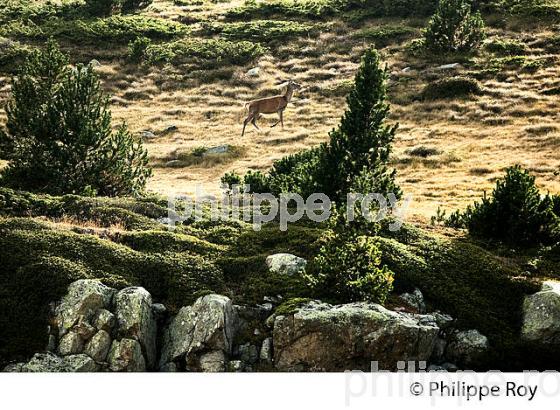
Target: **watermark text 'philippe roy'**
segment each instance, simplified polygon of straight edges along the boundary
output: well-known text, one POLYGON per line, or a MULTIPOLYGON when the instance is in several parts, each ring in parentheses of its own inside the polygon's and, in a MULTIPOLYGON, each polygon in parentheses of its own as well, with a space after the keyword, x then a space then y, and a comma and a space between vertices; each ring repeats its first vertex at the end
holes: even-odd
MULTIPOLYGON (((270 222, 275 220, 279 221, 280 230, 286 231, 290 223, 298 222, 304 215, 310 220, 318 223, 326 221, 332 215, 333 203, 325 193, 313 193, 305 199, 297 193, 282 193, 277 197, 270 193, 250 193, 250 185, 235 185, 229 189, 223 189, 221 196, 207 194, 199 184, 196 188, 195 196, 168 196, 168 217, 165 221, 173 227, 178 223, 189 220, 203 220, 209 218, 213 221, 226 220, 242 220, 246 222, 251 222, 254 230, 258 231, 264 223, 270 222)), ((348 222, 354 221, 360 215, 369 222, 378 222, 391 215, 392 219, 388 226, 391 231, 398 231, 402 225, 404 215, 412 198, 408 196, 400 202, 392 192, 386 195, 375 193, 349 193, 347 197, 345 215, 348 222)))

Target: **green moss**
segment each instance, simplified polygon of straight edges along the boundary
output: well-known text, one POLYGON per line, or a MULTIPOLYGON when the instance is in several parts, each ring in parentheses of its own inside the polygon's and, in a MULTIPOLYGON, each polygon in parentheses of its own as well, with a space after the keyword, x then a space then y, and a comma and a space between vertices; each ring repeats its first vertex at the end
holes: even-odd
POLYGON ((496 39, 488 42, 484 45, 485 49, 495 54, 506 56, 513 56, 523 54, 526 50, 525 44, 521 43, 520 41, 514 40, 502 40, 496 39))
POLYGON ((224 250, 224 246, 215 245, 200 239, 194 236, 164 231, 155 231, 151 230, 149 231, 125 232, 118 237, 117 241, 122 244, 126 245, 137 251, 152 253, 175 252, 188 252, 207 256, 214 255, 224 250))
POLYGON ((296 313, 301 306, 306 303, 312 299, 306 298, 293 298, 288 300, 287 300, 277 307, 275 311, 275 315, 290 315, 296 313))
POLYGON ((384 47, 391 43, 398 42, 411 37, 418 31, 411 27, 399 25, 395 26, 388 26, 368 27, 361 30, 355 35, 358 37, 373 41, 377 47, 384 47))

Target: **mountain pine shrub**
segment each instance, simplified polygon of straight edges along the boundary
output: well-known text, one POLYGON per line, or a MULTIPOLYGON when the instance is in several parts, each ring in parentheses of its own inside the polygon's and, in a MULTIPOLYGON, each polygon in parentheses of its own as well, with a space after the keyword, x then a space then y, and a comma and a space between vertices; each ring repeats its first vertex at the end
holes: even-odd
POLYGON ((485 195, 480 202, 476 202, 463 212, 457 211, 448 218, 447 225, 467 228, 470 234, 479 237, 501 241, 512 245, 527 246, 554 242, 559 240, 560 216, 555 213, 558 207, 558 198, 547 196, 542 197, 535 183, 535 177, 530 175, 528 171, 517 165, 507 169, 505 177, 497 181, 495 188, 489 198, 485 195))
POLYGON ((440 0, 439 4, 434 14, 430 20, 424 35, 424 44, 429 51, 436 53, 446 53, 469 52, 479 47, 485 38, 485 28, 483 20, 479 12, 472 13, 471 8, 471 3, 467 0, 440 0))
POLYGON ((50 40, 43 51, 37 50, 28 58, 13 82, 12 95, 6 106, 7 119, 5 131, 0 131, 0 154, 10 162, 0 175, 2 184, 22 189, 57 194, 73 193, 90 195, 95 194, 110 196, 136 194, 142 191, 151 172, 148 166, 147 152, 143 149, 141 141, 136 141, 123 123, 116 131, 112 129, 108 98, 101 91, 99 78, 91 66, 78 66, 74 69, 69 67, 67 56, 62 53, 55 42, 50 40))

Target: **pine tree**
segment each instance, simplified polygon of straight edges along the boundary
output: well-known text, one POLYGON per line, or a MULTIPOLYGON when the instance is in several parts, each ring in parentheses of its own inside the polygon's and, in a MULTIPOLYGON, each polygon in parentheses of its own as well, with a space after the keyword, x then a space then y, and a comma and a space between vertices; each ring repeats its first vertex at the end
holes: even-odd
POLYGON ((387 125, 385 121, 389 111, 386 89, 387 69, 381 67, 379 55, 375 49, 368 49, 362 58, 361 65, 356 75, 354 88, 347 98, 347 109, 338 128, 330 132, 330 141, 320 149, 320 161, 317 179, 323 192, 336 202, 345 202, 347 193, 351 192, 354 181, 359 175, 362 179, 366 173, 370 179, 372 192, 383 194, 394 193, 398 199, 402 193, 395 183, 395 170, 389 170, 387 166, 397 125, 387 125))
POLYGON ((435 13, 430 20, 424 35, 425 45, 431 52, 440 53, 468 52, 476 48, 481 44, 485 37, 484 22, 479 12, 471 13, 471 5, 468 0, 440 0, 435 13))
POLYGON ((23 189, 44 191, 55 194, 73 193, 80 194, 123 195, 140 193, 152 171, 147 166, 147 154, 140 141, 135 141, 123 123, 116 131, 112 130, 108 98, 101 92, 99 79, 91 66, 70 68, 67 57, 60 51, 56 43, 50 40, 45 50, 33 53, 23 66, 18 76, 14 79, 11 98, 6 106, 7 120, 5 132, 0 132, 0 147, 4 157, 10 161, 8 166, 2 173, 1 183, 23 189))

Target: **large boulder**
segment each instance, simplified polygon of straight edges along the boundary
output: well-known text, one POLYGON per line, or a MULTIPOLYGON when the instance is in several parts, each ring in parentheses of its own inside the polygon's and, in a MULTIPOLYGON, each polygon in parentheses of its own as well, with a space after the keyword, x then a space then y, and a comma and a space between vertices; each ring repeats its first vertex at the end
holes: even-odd
POLYGON ((450 335, 448 344, 445 350, 445 357, 448 361, 466 368, 475 366, 481 362, 489 348, 488 338, 480 333, 479 331, 472 329, 470 330, 456 331, 450 335))
POLYGON ((111 346, 112 342, 110 335, 104 330, 100 330, 88 341, 85 347, 84 353, 86 354, 97 362, 104 362, 111 346))
POLYGON ((73 282, 69 285, 67 293, 55 310, 55 322, 58 326, 59 336, 62 337, 73 327, 81 322, 89 322, 98 310, 106 308, 110 306, 115 290, 104 285, 99 280, 89 279, 84 279, 73 282))
POLYGON ((142 349, 140 344, 137 340, 124 338, 119 341, 115 340, 113 341, 108 355, 109 369, 115 372, 144 372, 146 368, 145 360, 142 353, 142 349))
POLYGON ((94 372, 98 370, 98 366, 95 361, 85 354, 81 354, 59 357, 51 353, 37 353, 26 363, 18 363, 7 366, 4 370, 6 372, 29 372, 33 373, 38 372, 42 373, 49 372, 94 372))
MULTIPOLYGON (((163 341, 160 362, 160 368, 165 367, 168 363, 177 362, 181 368, 187 367, 191 369, 196 368, 196 363, 199 355, 211 351, 221 351, 226 355, 231 355, 232 345, 236 323, 236 317, 230 298, 215 294, 211 294, 200 298, 191 306, 183 307, 171 321, 168 327, 163 332, 163 341)), ((212 368, 218 367, 215 363, 219 354, 215 353, 211 357, 210 361, 206 356, 204 363, 213 362, 212 368)))
POLYGON ((399 361, 426 361, 430 358, 439 330, 432 316, 426 315, 419 315, 390 311, 379 305, 371 303, 354 303, 334 306, 319 302, 309 302, 293 314, 285 316, 277 316, 274 323, 273 339, 275 367, 280 371, 321 371, 370 370, 372 361, 376 361, 379 369, 395 370, 399 361))
POLYGON ((545 346, 555 346, 560 345, 560 282, 548 281, 543 283, 542 290, 534 294, 525 297, 523 308, 523 322, 521 332, 521 336, 524 341, 534 343, 536 342, 545 346))
POLYGON ((307 262, 305 259, 296 256, 291 254, 285 253, 280 253, 271 255, 266 258, 266 263, 269 269, 269 271, 275 274, 282 274, 293 275, 305 270, 307 262))
POLYGON ((154 367, 156 363, 156 339, 157 327, 155 317, 152 310, 152 299, 150 293, 143 288, 139 287, 130 287, 122 290, 117 293, 114 298, 115 314, 118 327, 118 335, 123 338, 128 338, 136 340, 139 342, 146 358, 146 363, 149 369, 154 367))

